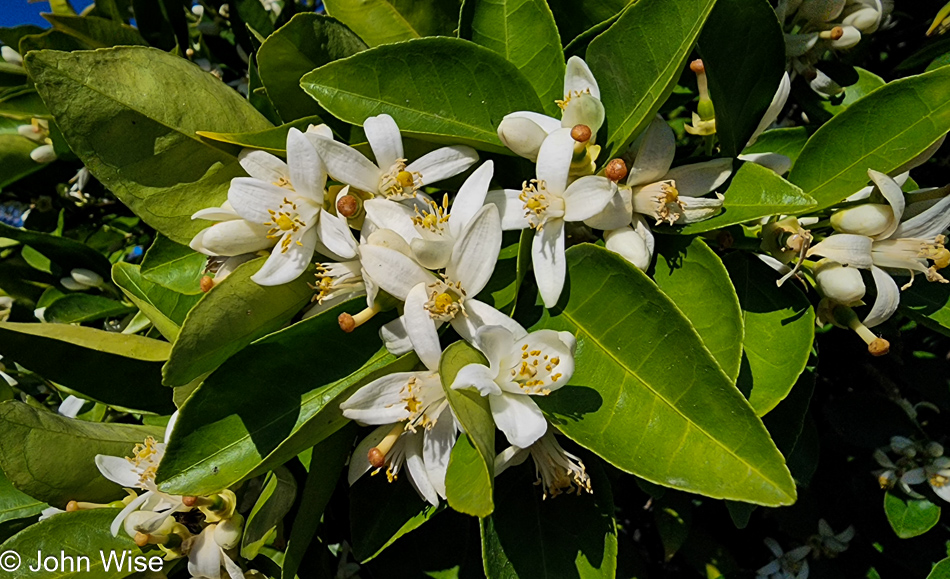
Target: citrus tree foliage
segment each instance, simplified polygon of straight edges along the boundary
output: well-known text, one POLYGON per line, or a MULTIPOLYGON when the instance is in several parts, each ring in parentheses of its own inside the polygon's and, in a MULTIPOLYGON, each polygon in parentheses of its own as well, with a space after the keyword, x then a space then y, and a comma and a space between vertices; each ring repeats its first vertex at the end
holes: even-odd
POLYGON ((124 578, 144 569, 108 566, 99 551, 156 559, 161 577, 322 577, 728 577, 950 577, 944 506, 950 499, 950 458, 944 454, 950 398, 949 172, 950 92, 950 6, 899 0, 326 0, 100 0, 80 14, 61 0, 50 2, 49 27, 0 27, 0 551, 4 571, 26 578, 46 553, 92 559, 90 569, 46 565, 38 576, 124 578))

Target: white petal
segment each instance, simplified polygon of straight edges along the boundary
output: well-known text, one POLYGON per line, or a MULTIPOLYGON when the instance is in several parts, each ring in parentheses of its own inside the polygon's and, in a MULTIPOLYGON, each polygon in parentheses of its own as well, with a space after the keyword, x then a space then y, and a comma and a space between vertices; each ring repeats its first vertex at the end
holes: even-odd
POLYGON ((378 166, 385 169, 394 165, 397 160, 405 158, 402 139, 399 129, 393 118, 385 113, 375 117, 370 117, 365 120, 363 127, 378 166))
POLYGON ((571 136, 571 128, 562 128, 552 133, 544 140, 539 151, 536 171, 538 180, 543 182, 550 193, 559 197, 563 194, 567 186, 569 173, 574 151, 574 140, 571 136))
POLYGON ((888 202, 892 211, 893 218, 887 228, 875 237, 875 239, 886 239, 892 235, 897 229, 904 211, 905 205, 905 201, 903 193, 900 186, 890 177, 882 173, 870 169, 868 173, 871 179, 888 202))
POLYGON ((468 295, 475 296, 485 287, 494 271, 502 243, 501 222, 496 205, 486 205, 480 210, 455 244, 450 262, 446 268, 446 275, 452 280, 460 282, 468 295))
POLYGON ((690 164, 671 169, 663 179, 674 180, 680 196, 695 197, 701 196, 713 191, 723 184, 730 176, 732 172, 732 159, 725 158, 701 163, 690 164))
POLYGON ((179 412, 176 410, 170 417, 165 429, 163 441, 166 445, 170 442, 174 428, 177 423, 179 415, 179 412))
POLYGON ((405 316, 401 316, 382 326, 379 331, 380 337, 388 351, 393 355, 400 356, 412 351, 412 343, 408 336, 405 323, 405 316))
POLYGON ((634 159, 628 173, 627 184, 633 186, 639 186, 660 181, 669 171, 675 156, 675 136, 672 130, 663 118, 658 114, 641 136, 630 146, 630 153, 634 159))
POLYGON ((418 238, 412 240, 410 246, 412 250, 412 254, 419 263, 419 264, 428 269, 437 270, 445 268, 449 264, 455 243, 451 240, 447 239, 430 240, 418 238))
POLYGON ((513 446, 509 446, 495 457, 494 464, 494 475, 497 477, 510 467, 522 464, 530 455, 529 449, 523 449, 513 446))
POLYGON ((405 461, 410 481, 416 490, 422 498, 434 506, 438 506, 439 502, 439 496, 429 477, 422 453, 422 446, 424 439, 422 433, 412 434, 403 435, 410 438, 406 442, 406 448, 405 461))
POLYGON ((311 263, 318 235, 316 228, 310 228, 299 237, 300 245, 293 241, 288 245, 286 251, 282 251, 280 243, 273 249, 271 254, 260 269, 250 279, 261 286, 277 286, 292 281, 301 275, 311 263))
POLYGON ((893 234, 892 238, 907 238, 930 239, 944 232, 950 225, 950 195, 944 197, 931 207, 917 215, 903 222, 893 234))
POLYGON ((502 229, 506 231, 527 229, 531 224, 525 216, 524 202, 519 197, 522 191, 518 190, 507 189, 489 191, 486 197, 486 202, 494 205, 498 208, 501 218, 502 229))
POLYGON ((276 183, 282 178, 290 178, 290 173, 287 164, 274 155, 261 150, 245 149, 238 156, 239 162, 246 172, 253 178, 269 183, 276 183))
POLYGON ((940 487, 930 485, 936 495, 945 501, 950 502, 950 485, 944 485, 940 487))
POLYGON ((500 371, 505 369, 501 367, 503 361, 517 353, 515 344, 517 339, 513 333, 503 326, 483 326, 477 332, 475 338, 475 345, 486 357, 489 362, 490 367, 500 371))
POLYGON ((419 376, 420 372, 402 372, 386 375, 360 388, 344 402, 339 405, 345 418, 369 425, 388 425, 405 420, 411 415, 407 409, 403 395, 408 383, 419 376))
POLYGON ((250 222, 243 219, 239 219, 217 223, 212 226, 201 231, 189 244, 192 249, 206 255, 223 256, 234 256, 247 253, 251 253, 271 247, 275 241, 267 238, 268 226, 250 222))
POLYGON ((192 219, 203 219, 213 221, 224 221, 238 219, 240 218, 227 201, 220 207, 212 207, 200 210, 196 212, 192 215, 192 219))
POLYGON ((742 154, 737 157, 741 161, 754 163, 769 169, 779 175, 783 175, 791 169, 792 163, 791 159, 784 155, 776 153, 751 153, 749 154, 742 154))
POLYGON ((432 371, 438 371, 442 352, 436 323, 430 316, 424 306, 428 299, 426 283, 419 283, 408 292, 405 302, 404 314, 406 331, 413 348, 422 362, 432 371))
POLYGON ((594 216, 584 220, 585 225, 592 228, 607 231, 621 228, 630 224, 632 216, 632 191, 629 187, 618 188, 604 209, 594 216))
POLYGON ((283 199, 294 194, 288 190, 253 178, 234 178, 231 182, 228 194, 228 200, 234 208, 235 212, 241 217, 254 223, 261 224, 266 223, 272 220, 269 210, 276 210, 282 205, 283 199))
POLYGON ((526 330, 508 316, 487 304, 476 299, 466 299, 465 304, 467 316, 457 316, 451 322, 453 327, 462 338, 470 343, 474 343, 474 339, 478 329, 484 326, 501 326, 507 328, 517 339, 527 334, 526 330))
POLYGON ((356 150, 344 144, 325 138, 316 137, 310 140, 316 148, 325 165, 330 176, 335 180, 366 192, 374 194, 378 192, 380 175, 380 169, 356 150))
POLYGON ((702 221, 718 214, 722 207, 723 201, 719 199, 696 197, 681 197, 680 200, 683 204, 683 215, 675 222, 680 225, 702 221))
POLYGON ((361 248, 361 259, 363 267, 367 274, 378 286, 398 299, 404 300, 412 288, 419 283, 431 283, 435 278, 411 258, 393 249, 369 245, 361 248))
POLYGON ((593 217, 602 211, 618 191, 616 184, 605 177, 592 175, 579 178, 568 186, 563 195, 565 206, 565 213, 563 217, 564 221, 577 222, 593 217))
POLYGON ((643 237, 636 232, 630 226, 618 229, 604 232, 605 245, 607 249, 615 252, 642 271, 646 271, 649 267, 652 260, 652 253, 649 249, 643 237))
POLYGON ((489 398, 492 415, 497 427, 505 434, 509 443, 517 447, 526 448, 543 436, 547 428, 547 423, 536 403, 529 396, 504 393, 489 398))
POLYGON ((447 179, 463 172, 473 165, 478 161, 478 154, 473 148, 466 146, 452 146, 438 149, 429 153, 409 164, 405 169, 411 173, 418 173, 422 176, 420 185, 427 185, 447 179))
POLYGON ((540 146, 547 135, 561 127, 561 123, 556 119, 538 113, 519 111, 505 116, 499 125, 497 131, 499 138, 511 151, 520 156, 536 162, 540 146))
POLYGON ((335 257, 341 260, 347 260, 355 258, 357 254, 357 243, 349 227, 346 219, 321 209, 316 228, 319 240, 335 257))
POLYGON ((187 570, 194 578, 213 579, 220 579, 221 573, 221 549, 213 538, 216 525, 208 525, 194 541, 188 556, 187 570))
MULTIPOLYGON (((70 394, 60 405, 57 412, 64 417, 75 418, 86 401, 70 394)), ((114 459, 118 457, 110 457, 114 459)))
POLYGON ((240 566, 236 563, 221 549, 220 554, 222 562, 230 578, 231 579, 245 579, 245 576, 240 566))
POLYGON ((140 479, 139 473, 135 471, 129 461, 122 457, 118 457, 106 455, 96 455, 95 460, 96 465, 102 475, 109 480, 123 487, 132 488, 138 487, 140 479))
POLYGON ((540 230, 536 232, 532 242, 532 255, 535 278, 545 307, 550 308, 554 307, 557 303, 562 291, 566 275, 564 222, 560 220, 551 220, 540 230))
POLYGON ((479 364, 469 364, 459 370, 450 388, 457 390, 469 388, 476 388, 482 396, 490 396, 501 395, 502 391, 495 381, 496 376, 496 372, 486 366, 479 364))
POLYGON ((783 77, 770 105, 748 142, 746 146, 751 146, 766 129, 774 123, 784 107, 790 94, 791 84, 789 74, 786 72, 783 77))
POLYGON ((836 234, 828 237, 808 251, 808 256, 819 255, 829 258, 844 265, 868 269, 872 266, 871 253, 872 241, 869 237, 850 234, 836 234))
POLYGON ((298 194, 309 199, 321 206, 324 201, 324 191, 327 179, 327 174, 325 166, 311 142, 298 129, 290 128, 287 137, 287 156, 291 183, 298 194))
POLYGON ((428 473, 430 482, 440 497, 445 497, 445 476, 452 449, 457 437, 456 427, 450 410, 444 410, 437 419, 435 425, 424 432, 423 451, 423 457, 425 468, 428 473))
POLYGON ((869 328, 874 327, 888 320, 894 313, 897 309, 900 301, 900 291, 897 285, 891 276, 881 269, 875 266, 871 266, 871 272, 877 288, 877 296, 871 310, 868 314, 863 323, 869 328))
POLYGON ((583 125, 591 129, 593 138, 602 126, 605 119, 605 109, 599 98, 593 96, 588 94, 582 94, 579 96, 574 96, 568 103, 563 111, 561 125, 562 127, 571 128, 578 125, 583 125))
POLYGON ((374 225, 382 229, 388 229, 396 232, 408 243, 414 239, 422 237, 413 222, 414 212, 408 206, 386 199, 378 198, 367 200, 364 204, 367 218, 372 221, 374 225))
POLYGON ((490 159, 484 163, 470 175, 462 185, 453 201, 449 218, 449 233, 454 237, 459 237, 462 231, 473 219, 478 211, 485 205, 485 201, 494 171, 493 163, 490 159))
POLYGON ((348 471, 348 484, 352 485, 364 474, 373 468, 368 459, 368 454, 370 449, 374 448, 393 430, 394 424, 390 424, 378 427, 374 430, 356 446, 351 456, 348 471))
POLYGON ((113 537, 117 536, 119 531, 123 526, 123 524, 128 515, 139 508, 144 503, 152 497, 154 493, 151 491, 147 491, 134 499, 127 505, 120 512, 111 523, 110 530, 113 537))
POLYGON ((582 93, 589 90, 591 95, 599 99, 601 95, 598 84, 593 74, 584 60, 577 56, 573 56, 567 60, 564 84, 564 95, 571 95, 578 92, 582 93))

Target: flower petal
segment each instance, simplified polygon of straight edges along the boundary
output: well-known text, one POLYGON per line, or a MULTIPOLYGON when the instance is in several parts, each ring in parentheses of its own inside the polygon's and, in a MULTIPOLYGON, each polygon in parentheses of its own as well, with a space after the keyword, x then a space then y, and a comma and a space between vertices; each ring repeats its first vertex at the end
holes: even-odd
POLYGON ((420 359, 426 367, 433 371, 438 371, 442 352, 438 331, 438 325, 430 316, 425 307, 428 297, 426 284, 420 282, 409 291, 405 301, 404 314, 406 331, 413 348, 420 359))
POLYGON ((422 451, 425 468, 429 476, 430 482, 439 496, 445 498, 445 477, 451 452, 457 439, 457 430, 450 410, 445 409, 432 427, 424 431, 424 438, 422 451))
POLYGON ((473 148, 466 146, 452 146, 438 149, 429 153, 409 164, 405 169, 411 173, 418 173, 422 176, 420 186, 438 182, 462 173, 478 161, 478 154, 473 148))
POLYGON ((641 136, 632 144, 629 151, 634 160, 628 172, 627 184, 631 186, 641 186, 662 180, 669 171, 674 159, 675 151, 675 136, 672 130, 663 118, 658 114, 641 136))
POLYGON ((562 128, 552 133, 544 140, 539 151, 536 172, 538 181, 543 182, 550 193, 559 197, 563 194, 567 187, 570 168, 574 153, 574 142, 570 128, 562 128))
POLYGON ((450 261, 454 246, 454 242, 448 239, 430 240, 418 238, 412 240, 410 245, 413 255, 419 263, 419 264, 428 269, 437 270, 445 268, 450 261))
POLYGON ((497 477, 510 467, 522 464, 530 455, 529 449, 523 449, 513 446, 509 446, 495 457, 494 464, 494 475, 497 477))
POLYGON ((373 381, 360 388, 344 402, 339 405, 345 418, 369 425, 387 425, 406 420, 411 414, 407 408, 403 395, 407 385, 421 374, 420 372, 401 372, 387 375, 373 381))
POLYGON ((899 226, 905 207, 905 199, 900 186, 895 181, 887 175, 873 170, 869 170, 868 175, 875 184, 890 205, 893 217, 887 228, 882 232, 874 237, 874 239, 887 239, 896 231, 899 226))
POLYGON ((622 228, 604 232, 605 245, 607 249, 615 252, 642 271, 646 271, 652 261, 652 253, 649 249, 644 238, 630 226, 622 228))
POLYGON ((293 241, 288 244, 285 252, 282 248, 280 243, 274 247, 271 254, 260 269, 250 279, 261 286, 277 286, 292 281, 301 275, 311 263, 318 236, 316 228, 311 228, 303 233, 299 240, 300 245, 293 241))
POLYGON ((602 126, 605 119, 605 110, 603 104, 598 98, 588 94, 582 94, 579 96, 574 96, 567 104, 562 114, 561 127, 572 128, 578 125, 583 125, 588 127, 592 132, 592 136, 596 138, 596 134, 602 126))
POLYGON ((468 295, 475 296, 485 287, 494 271, 502 243, 501 222, 496 205, 485 205, 475 216, 456 241, 450 261, 446 268, 446 274, 449 279, 460 282, 468 295))
POLYGON ((567 60, 566 66, 564 84, 564 94, 567 95, 589 91, 591 95, 599 99, 601 95, 598 84, 593 74, 584 60, 577 56, 573 56, 567 60))
POLYGON ((617 188, 605 207, 597 214, 589 218, 584 220, 585 225, 592 228, 607 231, 621 228, 630 224, 633 215, 632 198, 632 190, 628 187, 617 188))
POLYGON ((469 388, 475 388, 483 396, 492 396, 499 395, 503 392, 495 381, 496 376, 496 372, 487 366, 480 364, 470 364, 461 368, 458 372, 450 388, 457 390, 469 388))
POLYGON ((543 436, 547 428, 547 423, 536 403, 528 396, 505 393, 498 395, 490 396, 489 401, 493 418, 497 427, 505 434, 509 443, 520 448, 526 448, 543 436))
POLYGON ((604 209, 618 191, 616 184, 605 177, 592 175, 582 177, 571 183, 563 193, 563 197, 565 204, 565 213, 563 217, 564 221, 577 222, 593 217, 604 209))
POLYGON ((682 225, 702 221, 711 217, 719 213, 723 203, 722 199, 703 198, 701 197, 681 197, 680 200, 683 204, 683 213, 675 223, 682 225))
POLYGON ((519 197, 521 190, 506 189, 489 191, 486 197, 486 203, 492 204, 498 207, 501 219, 502 229, 506 231, 515 230, 522 230, 529 227, 530 223, 525 214, 524 203, 519 197))
POLYGON ((123 487, 132 488, 137 488, 140 481, 140 476, 126 458, 106 455, 96 455, 95 459, 95 463, 101 474, 109 480, 123 487))
POLYGON ((349 227, 346 219, 321 209, 316 228, 319 240, 338 260, 347 260, 355 258, 357 254, 357 243, 349 227))
POLYGON ((892 277, 883 270, 875 266, 871 266, 871 272, 877 288, 877 296, 871 310, 868 314, 863 323, 869 328, 874 327, 888 320, 894 313, 897 309, 900 301, 900 290, 892 277))
POLYGON ((128 515, 136 510, 155 494, 151 491, 147 491, 134 499, 122 509, 112 522, 110 526, 110 531, 113 537, 116 537, 124 522, 128 515))
POLYGON ((60 415, 70 418, 75 418, 86 401, 70 394, 60 405, 57 411, 60 415))
POLYGON ((501 366, 503 361, 517 353, 515 344, 517 339, 513 333, 505 327, 492 325, 480 327, 475 336, 475 345, 486 357, 489 362, 490 367, 499 371, 504 370, 501 366))
POLYGON ((224 221, 238 219, 240 218, 227 201, 219 207, 212 207, 200 210, 196 212, 192 215, 192 219, 203 219, 213 221, 224 221))
POLYGON ((759 124, 748 141, 747 146, 751 146, 766 129, 774 123, 783 109, 786 103, 790 93, 791 85, 789 74, 786 72, 780 82, 780 84, 766 112, 761 119, 759 124))
POLYGON ((405 158, 402 139, 399 129, 395 121, 387 114, 382 114, 375 117, 370 117, 365 120, 363 128, 379 167, 385 169, 394 165, 397 160, 405 158))
POLYGON ((400 356, 412 351, 412 343, 408 336, 405 321, 405 316, 401 316, 380 327, 379 333, 380 337, 388 351, 393 355, 400 356))
POLYGON ((560 220, 551 220, 541 229, 535 233, 532 243, 532 256, 535 278, 545 307, 550 308, 554 307, 557 303, 562 291, 566 275, 564 222, 560 220))
POLYGON ((324 190, 326 186, 327 174, 325 166, 313 145, 298 129, 291 128, 287 135, 287 156, 291 183, 298 194, 311 200, 321 206, 324 201, 324 190))
POLYGON ((290 173, 287 164, 279 158, 274 155, 261 150, 247 149, 243 149, 238 157, 239 162, 246 172, 253 178, 268 183, 276 183, 282 178, 290 178, 290 173))
POLYGON ((289 190, 279 187, 270 183, 251 178, 234 178, 231 182, 228 194, 228 199, 237 214, 241 217, 254 223, 261 224, 273 221, 269 210, 277 210, 289 194, 293 195, 289 190))
POLYGON ((367 218, 375 225, 381 229, 388 229, 396 232, 408 243, 414 239, 422 237, 413 222, 414 212, 408 206, 386 199, 379 198, 367 200, 364 204, 367 218))
POLYGON ((836 234, 828 237, 824 240, 811 248, 808 252, 808 256, 819 255, 829 258, 841 264, 867 269, 871 268, 872 264, 871 253, 872 241, 869 237, 850 234, 836 234))
POLYGON ((242 219, 238 219, 218 223, 199 232, 188 245, 193 249, 205 255, 218 256, 234 256, 266 249, 274 245, 274 240, 267 238, 268 226, 249 222, 242 219))
POLYGON ((488 304, 474 299, 467 299, 465 303, 467 316, 456 316, 452 321, 452 326, 461 337, 468 342, 473 343, 477 332, 482 326, 501 326, 507 328, 517 339, 527 334, 526 330, 522 327, 517 322, 488 304))
POLYGON ((485 201, 494 171, 493 161, 489 160, 484 163, 470 175, 462 185, 453 201, 448 223, 450 236, 459 237, 462 231, 474 218, 477 212, 485 205, 485 201))
POLYGON ((896 231, 892 234, 892 238, 908 238, 931 239, 944 232, 950 225, 950 194, 941 199, 931 207, 900 224, 896 231))
POLYGON ((751 153, 749 154, 740 154, 737 158, 742 161, 754 163, 769 169, 779 175, 783 175, 790 170, 792 163, 791 159, 784 155, 777 153, 751 153))
POLYGON ((187 570, 194 578, 211 579, 220 579, 222 560, 221 549, 213 539, 216 525, 209 525, 195 538, 188 556, 187 570))
POLYGON ((384 247, 369 245, 361 248, 361 259, 363 267, 367 274, 378 286, 398 299, 405 300, 408 293, 416 284, 423 283, 427 284, 434 281, 434 277, 411 258, 398 251, 384 247))
POLYGON ((726 158, 700 163, 695 163, 674 168, 668 172, 664 179, 675 181, 675 185, 680 196, 698 197, 713 191, 723 184, 730 176, 732 172, 732 159, 726 158))
POLYGON ((402 436, 408 437, 405 443, 405 462, 410 482, 422 498, 434 506, 439 506, 439 495, 430 479, 422 453, 422 445, 424 441, 423 433, 414 434, 408 433, 402 436))
POLYGON ((520 156, 536 162, 540 146, 547 135, 561 127, 561 122, 556 119, 538 113, 519 111, 505 116, 499 125, 497 131, 499 138, 511 151, 520 156))
POLYGON ((352 485, 364 474, 373 468, 368 459, 368 454, 370 449, 374 448, 393 430, 394 424, 388 424, 375 429, 359 443, 353 451, 350 460, 348 471, 348 484, 352 485))
POLYGON ((311 139, 326 167, 328 174, 335 180, 363 191, 374 194, 378 193, 380 174, 380 169, 355 149, 333 140, 320 137, 313 137, 311 139))

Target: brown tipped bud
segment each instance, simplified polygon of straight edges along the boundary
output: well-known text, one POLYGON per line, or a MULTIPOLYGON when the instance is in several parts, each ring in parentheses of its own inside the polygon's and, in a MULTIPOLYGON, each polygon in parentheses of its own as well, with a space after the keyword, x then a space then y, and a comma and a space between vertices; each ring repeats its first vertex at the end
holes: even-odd
POLYGON ((138 547, 142 547, 146 546, 149 542, 150 536, 141 532, 137 532, 133 540, 138 547))
POLYGON ((696 74, 701 74, 705 73, 704 63, 701 59, 697 59, 690 63, 690 70, 696 74))
POLYGON ((628 170, 625 163, 622 159, 616 158, 609 162, 605 170, 605 175, 610 181, 618 182, 626 178, 628 174, 628 170))
POLYGON ((341 313, 338 318, 338 323, 340 327, 344 332, 349 333, 353 332, 357 326, 353 316, 348 313, 341 313))
POLYGON ((376 447, 372 447, 368 452, 367 458, 370 464, 375 468, 380 468, 385 465, 386 455, 376 447))
POLYGON ((210 291, 214 287, 215 283, 213 277, 206 275, 201 278, 200 283, 200 288, 202 292, 206 293, 210 291))
POLYGON ((80 510, 80 508, 78 502, 74 500, 72 500, 67 503, 66 508, 66 512, 74 512, 80 510))
POLYGON ((839 40, 844 34, 843 28, 839 26, 836 26, 830 30, 830 36, 832 40, 839 40))
POLYGON ((582 124, 578 124, 573 127, 571 133, 571 137, 577 142, 581 143, 585 143, 589 141, 592 137, 592 133, 591 129, 587 126, 582 124))
POLYGON ((882 338, 877 338, 868 345, 868 350, 871 355, 877 357, 885 355, 889 353, 890 345, 888 341, 882 338))
POLYGON ((352 217, 359 211, 359 201, 352 195, 344 195, 337 202, 337 210, 340 215, 346 218, 352 217))
POLYGON ((182 504, 187 507, 194 507, 198 500, 198 497, 192 496, 183 496, 182 499, 182 504))

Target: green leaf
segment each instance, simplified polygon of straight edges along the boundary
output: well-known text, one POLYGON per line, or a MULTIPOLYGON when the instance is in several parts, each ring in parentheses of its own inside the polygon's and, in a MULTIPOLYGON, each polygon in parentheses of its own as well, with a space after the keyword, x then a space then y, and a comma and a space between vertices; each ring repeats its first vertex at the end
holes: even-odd
POLYGON ((296 513, 289 538, 281 571, 281 579, 293 579, 306 554, 342 471, 351 450, 353 435, 352 427, 345 427, 313 447, 313 457, 316 462, 312 462, 302 494, 300 505, 296 513))
POLYGON ((597 462, 589 462, 593 495, 584 493, 553 500, 544 500, 542 490, 532 483, 536 477, 532 465, 522 465, 502 474, 498 481, 497 508, 491 516, 480 520, 485 574, 492 579, 525 579, 554 577, 611 578, 616 576, 618 547, 614 504, 609 480, 597 462))
POLYGON ((90 399, 115 406, 164 414, 172 412, 171 391, 161 385, 160 366, 168 356, 170 345, 166 342, 138 336, 104 331, 87 327, 59 324, 41 324, 0 322, 0 349, 6 357, 50 380, 77 392, 90 399), (49 363, 53 359, 64 363, 49 363), (122 379, 107 379, 115 375, 122 379))
POLYGON ((459 37, 470 40, 499 54, 518 68, 534 88, 548 114, 554 115, 560 112, 555 101, 563 98, 563 82, 565 71, 564 53, 561 48, 557 26, 550 8, 545 0, 464 0, 461 13, 459 37))
POLYGON ((460 4, 460 0, 329 0, 324 3, 328 13, 346 24, 370 46, 392 43, 427 36, 453 36, 458 25, 460 4))
POLYGON ((779 176, 774 171, 754 163, 744 163, 734 177, 732 182, 724 195, 723 211, 713 218, 684 226, 680 231, 689 234, 705 232, 774 215, 800 213, 816 207, 816 201, 804 193, 796 186, 779 176))
POLYGON ((218 132, 256 131, 271 127, 270 123, 233 89, 186 60, 153 48, 120 47, 89 52, 66 53, 47 51, 29 53, 25 60, 29 71, 69 145, 96 177, 148 224, 178 243, 186 244, 206 223, 190 220, 193 212, 223 203, 232 178, 245 175, 235 157, 203 141, 194 133, 199 130, 218 132))
POLYGON ((655 266, 654 278, 658 286, 676 305, 690 322, 708 349, 730 380, 734 381, 739 374, 740 362, 742 355, 743 323, 738 297, 722 261, 701 239, 675 239, 661 238, 658 248, 659 258, 655 266))
POLYGON ((463 431, 452 451, 446 475, 445 485, 448 505, 457 511, 479 517, 489 516, 494 508, 492 496, 493 492, 495 447, 495 426, 487 399, 473 389, 453 390, 451 386, 460 370, 470 364, 488 365, 482 353, 460 340, 446 348, 440 361, 439 371, 443 388, 452 410, 463 431))
MULTIPOLYGON (((35 142, 17 134, 10 134, 5 131, 0 134, 0 190, 22 178, 35 172, 44 166, 33 161, 30 155, 37 146, 35 142)), ((0 117, 0 126, 5 127, 12 124, 14 128, 21 123, 13 120, 0 117)))
MULTIPOLYGON (((657 531, 663 544, 665 560, 670 561, 685 543, 689 535, 692 523, 692 510, 693 506, 690 496, 682 493, 666 493, 654 502, 653 511, 657 531)), ((746 503, 730 503, 726 505, 738 505, 756 508, 746 503)))
POLYGON ((260 550, 271 536, 293 505, 297 494, 297 484, 292 474, 284 467, 279 467, 267 475, 263 483, 260 495, 247 517, 240 551, 241 557, 249 560, 255 558, 260 550))
POLYGON ((884 497, 884 509, 889 523, 899 538, 908 539, 922 535, 934 527, 940 520, 941 508, 926 500, 904 499, 889 492, 884 497))
POLYGON ((164 384, 170 386, 183 386, 202 375, 213 370, 253 341, 278 329, 293 317, 312 297, 313 291, 307 284, 313 279, 309 270, 292 282, 276 286, 261 286, 250 280, 267 258, 261 257, 241 265, 203 296, 187 315, 163 371, 164 384))
POLYGON ((605 23, 616 19, 627 5, 633 4, 635 0, 549 0, 548 2, 554 14, 560 32, 562 45, 574 44, 580 36, 584 35, 593 28, 597 28, 605 23))
POLYGON ((734 253, 726 258, 725 263, 737 292, 742 309, 745 328, 742 368, 737 384, 740 390, 746 393, 757 415, 764 416, 786 397, 805 368, 811 353, 815 324, 815 314, 808 299, 794 284, 794 280, 788 282, 780 288, 776 286, 777 274, 758 259, 741 253, 734 253))
POLYGON ((93 509, 59 514, 26 528, 3 543, 0 548, 4 552, 11 551, 21 554, 21 564, 17 570, 4 575, 11 579, 26 579, 39 575, 61 579, 79 578, 118 579, 133 574, 129 568, 129 558, 139 557, 146 566, 151 558, 161 558, 156 550, 144 555, 129 536, 122 531, 114 538, 109 529, 113 519, 118 515, 120 509, 93 509), (67 562, 64 569, 59 569, 58 573, 29 571, 31 567, 37 569, 38 563, 35 556, 41 551, 45 557, 54 557, 59 564, 61 555, 67 562), (124 556, 124 566, 117 570, 117 561, 124 556), (105 568, 105 562, 111 563, 109 572, 105 568), (70 560, 76 563, 76 568, 68 564, 70 560))
POLYGON ((548 397, 538 397, 540 407, 565 435, 619 468, 657 484, 704 495, 772 506, 791 504, 796 498, 795 486, 781 456, 758 417, 706 349, 687 319, 647 276, 614 253, 585 243, 567 251, 569 279, 561 306, 546 311, 536 327, 573 332, 577 338, 576 370, 570 384, 548 397), (616 440, 626 440, 632 432, 638 433, 634 443, 618 445, 616 440))
MULTIPOLYGON (((344 25, 333 18, 317 14, 296 14, 290 21, 265 40, 258 52, 257 59, 261 80, 268 96, 282 118, 287 121, 315 115, 324 116, 324 110, 300 88, 301 76, 317 68, 339 59, 351 56, 367 48, 363 41, 344 25)), ((234 129, 246 132, 247 128, 234 129)))
POLYGON ((149 280, 173 291, 184 294, 197 295, 201 294, 200 281, 204 274, 208 258, 186 246, 178 244, 159 234, 144 256, 141 266, 141 274, 149 280))
POLYGON ((167 449, 157 476, 162 490, 174 494, 203 495, 273 468, 331 435, 347 423, 338 407, 351 390, 385 374, 411 369, 417 362, 415 355, 397 359, 378 346, 377 331, 383 320, 372 320, 348 335, 342 333, 337 324, 338 314, 366 301, 358 298, 272 334, 248 347, 206 379, 181 408, 173 440, 167 449))
POLYGON ((518 110, 540 111, 541 105, 533 88, 515 66, 494 52, 467 41, 450 38, 425 38, 392 45, 384 45, 326 65, 304 76, 301 82, 302 87, 334 116, 353 124, 362 124, 368 116, 389 113, 405 134, 425 140, 455 144, 467 144, 485 150, 510 154, 497 137, 497 125, 506 114, 518 110))
POLYGON ((67 273, 74 268, 83 268, 91 270, 107 278, 111 269, 111 264, 104 256, 82 243, 75 240, 39 232, 16 228, 0 223, 0 238, 12 239, 32 248, 61 267, 62 271, 67 273))
POLYGON ((937 562, 926 579, 950 579, 950 558, 937 562))
MULTIPOLYGON (((319 116, 309 116, 269 129, 248 133, 217 133, 202 131, 198 131, 199 136, 217 141, 237 145, 243 147, 264 150, 277 155, 286 156, 286 138, 290 128, 296 128, 304 133, 310 125, 315 125, 323 123, 319 116)), ((313 102, 309 97, 305 97, 308 101, 313 102)))
POLYGON ((123 262, 114 264, 112 280, 152 323, 165 338, 171 342, 176 340, 181 326, 189 311, 201 300, 201 295, 185 295, 168 289, 142 276, 139 266, 123 262))
POLYGON ((43 16, 50 22, 54 28, 76 38, 91 48, 106 48, 121 45, 129 45, 148 46, 147 42, 143 39, 136 29, 116 21, 94 16, 72 16, 47 14, 43 16))
POLYGON ((769 106, 784 74, 786 65, 784 35, 773 8, 767 0, 719 0, 702 31, 698 44, 705 68, 711 97, 715 108, 716 132, 724 156, 733 157, 743 150, 769 106))
POLYGON ((15 488, 2 472, 0 472, 0 523, 7 521, 32 517, 36 516, 48 506, 45 503, 35 499, 15 488))
POLYGON ((103 503, 121 498, 126 495, 120 486, 104 478, 95 465, 95 455, 130 456, 134 446, 150 435, 159 440, 163 438, 163 430, 159 428, 116 424, 104 424, 72 419, 16 401, 8 401, 0 404, 0 467, 15 487, 33 497, 62 509, 71 500, 78 500, 103 503))
POLYGON ((938 283, 916 283, 902 293, 900 307, 901 311, 923 324, 943 334, 950 335, 950 286, 938 283))
POLYGON ((818 209, 830 207, 864 187, 868 182, 868 169, 891 173, 918 156, 950 130, 950 102, 944 97, 950 90, 950 68, 943 68, 931 72, 894 81, 859 100, 825 124, 810 138, 792 170, 789 179, 818 201, 818 209), (888 110, 886 116, 879 113, 888 110))
POLYGON ((135 308, 121 302, 106 297, 81 293, 72 293, 57 300, 44 311, 44 320, 48 322, 69 324, 93 321, 111 317, 121 316, 135 311, 135 308))
POLYGON ((587 51, 587 61, 599 84, 606 113, 607 138, 603 142, 604 151, 599 158, 608 160, 623 153, 626 147, 652 120, 675 86, 693 46, 716 0, 640 0, 634 4, 605 32, 591 42, 587 51))
POLYGON ((791 128, 781 128, 768 130, 761 134, 754 145, 745 148, 742 152, 746 154, 761 153, 774 153, 781 154, 789 158, 794 165, 809 137, 808 127, 793 127, 791 128))
POLYGON ((823 115, 809 111, 809 115, 815 117, 812 121, 822 122, 844 111, 851 105, 879 88, 883 87, 886 83, 880 76, 861 68, 855 68, 858 76, 858 83, 846 87, 843 97, 838 103, 838 99, 819 99, 823 115))

